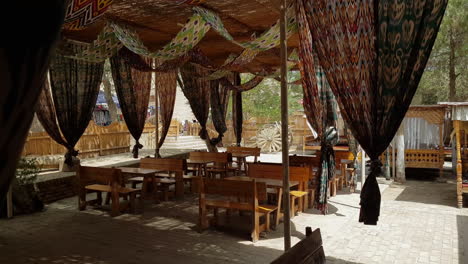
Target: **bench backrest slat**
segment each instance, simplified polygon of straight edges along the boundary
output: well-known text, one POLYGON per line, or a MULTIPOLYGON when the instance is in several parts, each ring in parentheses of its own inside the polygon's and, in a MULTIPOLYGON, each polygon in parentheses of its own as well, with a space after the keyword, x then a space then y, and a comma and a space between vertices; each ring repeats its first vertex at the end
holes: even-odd
POLYGON ((183 172, 186 168, 187 167, 186 162, 184 159, 180 159, 160 158, 144 158, 140 160, 140 168, 151 169, 174 172, 183 172))
POLYGON ((85 185, 90 183, 103 184, 107 185, 114 182, 118 184, 122 183, 122 175, 120 169, 109 168, 93 167, 83 166, 79 166, 77 171, 77 175, 81 184, 85 185))
POLYGON ((254 156, 255 162, 256 162, 258 157, 260 156, 261 148, 242 147, 234 146, 228 146, 226 151, 230 153, 234 153, 247 154, 254 156))
POLYGON ((223 152, 190 152, 189 155, 189 159, 198 160, 202 160, 211 161, 217 163, 227 163, 232 161, 232 155, 231 153, 223 152))
MULTIPOLYGON (((282 168, 282 164, 276 164, 268 163, 270 164, 260 163, 250 163, 249 165, 248 176, 255 178, 264 178, 281 180, 283 179, 282 168)), ((295 167, 289 166, 290 178, 291 181, 297 181, 301 182, 309 180, 310 168, 308 167, 295 167)))
MULTIPOLYGON (((203 179, 203 186, 201 190, 204 194, 213 195, 227 196, 232 197, 241 197, 249 199, 254 197, 253 186, 253 181, 239 181, 233 180, 211 179, 203 179)), ((266 200, 266 184, 264 183, 256 182, 257 194, 258 200, 266 200)))
POLYGON ((307 237, 303 239, 271 263, 274 264, 287 264, 291 263, 304 264, 319 264, 326 263, 326 259, 325 257, 320 229, 316 229, 316 230, 310 233, 307 237))

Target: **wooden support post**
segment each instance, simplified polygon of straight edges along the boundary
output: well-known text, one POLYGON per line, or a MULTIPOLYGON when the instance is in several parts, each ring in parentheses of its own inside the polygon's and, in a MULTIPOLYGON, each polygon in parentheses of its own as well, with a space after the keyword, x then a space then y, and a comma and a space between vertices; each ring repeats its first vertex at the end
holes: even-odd
POLYGON ((8 190, 7 195, 7 218, 12 218, 13 216, 13 207, 12 190, 12 183, 11 183, 8 190))
POLYGON ((444 149, 443 130, 443 122, 439 124, 439 154, 440 164, 439 179, 442 180, 443 174, 443 169, 445 158, 444 149))
POLYGON ((463 201, 462 182, 462 168, 461 147, 460 126, 460 121, 456 120, 454 120, 455 137, 456 141, 456 171, 457 193, 457 200, 458 208, 462 209, 463 205, 463 201))
POLYGON ((392 144, 392 177, 394 181, 396 178, 396 148, 395 139, 394 137, 392 144))
POLYGON ((156 78, 154 78, 155 80, 155 122, 156 123, 155 126, 155 158, 159 158, 159 145, 158 147, 159 139, 159 106, 158 89, 158 85, 156 82, 156 78))
POLYGON ((361 190, 362 190, 364 182, 365 182, 366 174, 366 168, 365 157, 366 155, 364 150, 361 146, 361 190))
POLYGON ((397 152, 396 163, 396 176, 395 178, 398 182, 403 183, 406 181, 405 172, 405 153, 404 132, 404 125, 403 122, 397 132, 395 140, 397 152))
POLYGON ((286 0, 281 0, 280 26, 281 66, 281 116, 282 154, 283 176, 283 189, 284 221, 284 250, 287 251, 291 246, 290 206, 290 197, 289 174, 289 155, 288 132, 288 104, 287 81, 287 50, 286 27, 286 0))

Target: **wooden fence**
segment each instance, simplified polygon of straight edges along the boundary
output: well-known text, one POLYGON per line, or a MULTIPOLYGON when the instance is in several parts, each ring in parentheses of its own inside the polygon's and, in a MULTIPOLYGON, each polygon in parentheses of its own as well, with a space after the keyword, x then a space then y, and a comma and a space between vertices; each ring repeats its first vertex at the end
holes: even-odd
MULTIPOLYGON (((79 150, 80 157, 93 157, 128 152, 130 145, 130 134, 125 124, 123 123, 113 123, 108 126, 98 126, 91 120, 85 132, 76 145, 75 149, 79 150)), ((41 156, 50 155, 64 155, 66 151, 65 147, 57 143, 44 132, 40 132, 36 133, 30 133, 27 138, 22 155, 37 155, 41 156)))

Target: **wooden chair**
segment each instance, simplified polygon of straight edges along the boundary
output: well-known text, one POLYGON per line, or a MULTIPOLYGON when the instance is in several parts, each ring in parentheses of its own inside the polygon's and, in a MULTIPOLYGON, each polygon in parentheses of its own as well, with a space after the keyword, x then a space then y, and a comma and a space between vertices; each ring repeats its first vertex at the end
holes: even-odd
POLYGON ((289 162, 290 166, 303 167, 309 167, 310 175, 308 184, 306 188, 307 193, 307 199, 304 199, 304 208, 313 208, 315 200, 315 194, 319 183, 318 174, 319 169, 320 165, 320 156, 303 156, 293 155, 289 157, 289 162))
POLYGON ((214 178, 218 174, 222 178, 227 176, 228 169, 228 165, 232 162, 232 154, 225 152, 189 152, 189 159, 200 160, 212 161, 213 163, 212 165, 208 165, 206 170, 209 177, 214 178))
POLYGON ((258 183, 254 181, 241 181, 217 179, 206 179, 199 177, 199 222, 200 232, 210 226, 210 222, 207 216, 208 209, 214 209, 214 214, 213 223, 217 225, 218 209, 249 211, 252 215, 252 222, 251 237, 253 242, 258 241, 260 232, 269 230, 269 224, 270 214, 278 208, 260 206, 258 201, 266 199, 266 185, 263 183, 258 183), (260 217, 265 216, 264 224, 260 224, 260 217), (214 195, 216 198, 208 198, 207 195, 214 195))
MULTIPOLYGON (((164 200, 168 200, 171 185, 175 185, 175 196, 178 198, 183 198, 185 190, 184 185, 186 182, 191 188, 193 176, 184 175, 187 165, 184 159, 156 158, 144 158, 140 160, 140 168, 159 170, 160 172, 156 174, 154 178, 147 178, 148 181, 153 181, 154 191, 157 191, 157 185, 161 186, 164 197, 164 200)), ((144 181, 143 177, 136 177, 129 180, 135 183, 144 181)), ((149 185, 149 182, 145 184, 144 185, 149 185)))
MULTIPOLYGON (((290 191, 291 209, 291 216, 295 216, 298 211, 303 212, 304 199, 307 199, 308 192, 306 190, 308 186, 308 182, 310 175, 310 168, 306 167, 289 167, 290 177, 290 181, 297 181, 299 184, 296 191, 290 191)), ((249 167, 248 176, 254 178, 262 178, 279 180, 283 180, 282 168, 281 164, 251 163, 250 162, 249 167)))
POLYGON ((306 237, 283 254, 270 264, 288 264, 292 263, 303 264, 323 264, 327 262, 325 257, 320 229, 316 229, 313 233, 311 227, 306 227, 306 237))
POLYGON ((78 204, 79 210, 85 210, 88 204, 95 204, 102 205, 102 192, 110 193, 111 201, 111 215, 116 216, 120 214, 120 212, 129 208, 131 212, 134 212, 136 207, 136 194, 141 190, 125 187, 122 180, 122 175, 120 169, 107 168, 91 167, 79 166, 77 170, 77 175, 79 184, 78 199, 78 204), (90 192, 97 192, 97 200, 86 201, 86 194, 90 192), (120 204, 120 196, 130 197, 129 203, 120 204))
MULTIPOLYGON (((258 162, 258 157, 260 157, 261 149, 261 148, 240 147, 236 146, 231 146, 227 147, 227 152, 235 154, 247 154, 254 157, 254 163, 258 162)), ((245 157, 241 159, 233 161, 232 164, 233 166, 229 167, 228 169, 232 171, 236 174, 242 171, 242 166, 244 166, 244 171, 246 175, 248 169, 246 159, 245 157)))

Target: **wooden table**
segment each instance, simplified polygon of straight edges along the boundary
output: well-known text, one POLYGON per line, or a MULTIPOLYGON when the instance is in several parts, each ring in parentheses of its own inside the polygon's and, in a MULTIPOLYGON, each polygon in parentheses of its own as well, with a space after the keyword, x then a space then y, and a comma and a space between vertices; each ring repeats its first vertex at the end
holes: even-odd
POLYGON ((155 202, 159 202, 159 198, 157 194, 157 183, 159 183, 155 180, 156 174, 156 173, 161 171, 162 170, 148 169, 143 168, 123 167, 119 167, 116 169, 120 169, 126 180, 123 182, 126 182, 128 178, 133 177, 143 177, 143 179, 142 194, 141 194, 143 199, 147 198, 148 194, 148 182, 151 181, 153 185, 153 197, 155 201, 155 202))
POLYGON ((238 171, 241 171, 242 167, 243 163, 244 165, 246 175, 248 170, 247 165, 246 158, 250 156, 254 156, 254 155, 247 153, 231 153, 231 154, 234 159, 235 157, 238 164, 238 171))
POLYGON ((206 166, 208 164, 214 162, 210 160, 201 160, 187 159, 186 161, 187 165, 191 165, 196 168, 197 174, 196 176, 200 176, 202 175, 202 171, 204 171, 204 175, 206 176, 207 175, 206 166))

